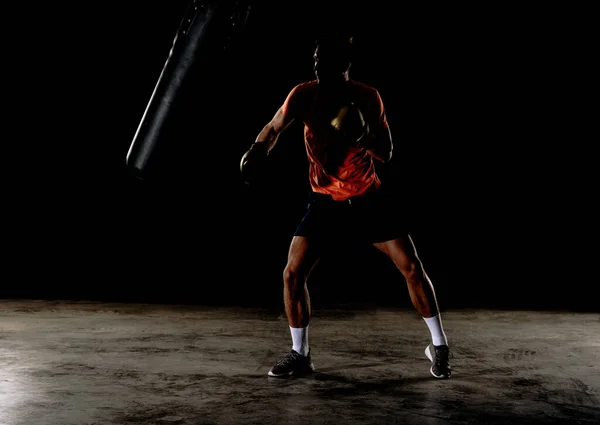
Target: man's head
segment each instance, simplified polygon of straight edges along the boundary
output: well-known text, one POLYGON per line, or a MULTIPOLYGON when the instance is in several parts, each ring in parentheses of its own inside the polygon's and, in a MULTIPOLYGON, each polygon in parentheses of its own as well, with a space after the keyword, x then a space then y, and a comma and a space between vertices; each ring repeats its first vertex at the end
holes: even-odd
POLYGON ((352 41, 352 37, 333 35, 334 36, 325 37, 317 40, 314 55, 314 66, 315 74, 319 83, 326 83, 344 81, 348 79, 348 73, 352 59, 351 53, 352 41))

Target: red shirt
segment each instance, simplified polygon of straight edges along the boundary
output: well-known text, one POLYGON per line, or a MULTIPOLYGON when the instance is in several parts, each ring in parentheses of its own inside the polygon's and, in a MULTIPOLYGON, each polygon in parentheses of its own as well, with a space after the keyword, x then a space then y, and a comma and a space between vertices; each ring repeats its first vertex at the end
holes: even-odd
POLYGON ((309 165, 309 180, 312 191, 331 195, 336 200, 343 200, 375 190, 381 185, 372 157, 363 149, 352 146, 347 143, 341 143, 339 137, 333 136, 330 122, 337 114, 342 105, 352 102, 360 109, 366 122, 372 126, 376 124, 387 128, 388 124, 382 100, 378 91, 374 88, 363 83, 351 80, 347 81, 340 90, 333 91, 313 80, 296 85, 288 95, 282 107, 283 113, 297 119, 301 119, 304 124, 304 139, 309 165))

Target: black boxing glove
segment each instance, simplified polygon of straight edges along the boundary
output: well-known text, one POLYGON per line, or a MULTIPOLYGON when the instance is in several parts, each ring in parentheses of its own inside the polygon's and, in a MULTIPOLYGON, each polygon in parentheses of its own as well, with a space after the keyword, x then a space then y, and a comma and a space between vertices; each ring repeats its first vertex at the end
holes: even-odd
POLYGON ((268 143, 264 142, 254 142, 241 158, 240 169, 242 180, 248 185, 259 180, 261 171, 265 169, 264 168, 265 163, 269 155, 268 143))
POLYGON ((365 120, 361 111, 354 103, 348 103, 339 109, 335 117, 331 120, 331 125, 337 134, 338 134, 351 145, 356 146, 369 135, 369 127, 365 120))

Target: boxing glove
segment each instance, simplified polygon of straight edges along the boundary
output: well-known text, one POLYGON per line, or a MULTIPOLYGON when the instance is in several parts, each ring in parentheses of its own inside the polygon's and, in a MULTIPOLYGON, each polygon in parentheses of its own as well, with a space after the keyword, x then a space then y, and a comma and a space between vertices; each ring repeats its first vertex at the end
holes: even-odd
POLYGON ((268 143, 264 142, 254 142, 251 146, 243 155, 240 162, 240 170, 243 182, 249 185, 260 179, 261 173, 265 171, 266 163, 269 154, 268 143))
POLYGON ((340 108, 335 116, 330 123, 336 133, 345 139, 349 143, 352 145, 357 145, 368 136, 369 131, 369 127, 365 120, 361 111, 354 103, 348 103, 340 108))

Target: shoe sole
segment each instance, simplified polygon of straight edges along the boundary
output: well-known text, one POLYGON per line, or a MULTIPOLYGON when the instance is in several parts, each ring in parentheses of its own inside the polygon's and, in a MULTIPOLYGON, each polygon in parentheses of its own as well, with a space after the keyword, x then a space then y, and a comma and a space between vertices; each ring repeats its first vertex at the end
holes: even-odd
MULTIPOLYGON (((433 357, 430 350, 431 350, 431 345, 428 345, 425 350, 425 354, 429 360, 433 363, 433 357)), ((430 368, 430 372, 432 376, 438 379, 447 379, 450 377, 447 375, 443 375, 439 376, 434 374, 433 369, 433 364, 430 368)))
POLYGON ((302 372, 298 373, 295 374, 293 370, 288 373, 282 374, 275 374, 270 371, 268 372, 268 376, 278 378, 284 378, 292 376, 301 376, 312 373, 315 371, 314 365, 315 364, 311 363, 308 369, 302 372))

